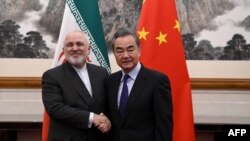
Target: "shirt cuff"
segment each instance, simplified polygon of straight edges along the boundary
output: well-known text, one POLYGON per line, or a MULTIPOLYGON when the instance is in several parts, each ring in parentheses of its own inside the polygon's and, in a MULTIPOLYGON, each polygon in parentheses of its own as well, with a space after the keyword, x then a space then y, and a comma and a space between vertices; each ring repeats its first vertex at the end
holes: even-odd
POLYGON ((93 117, 94 117, 94 113, 90 112, 88 126, 88 128, 91 128, 92 127, 93 117))

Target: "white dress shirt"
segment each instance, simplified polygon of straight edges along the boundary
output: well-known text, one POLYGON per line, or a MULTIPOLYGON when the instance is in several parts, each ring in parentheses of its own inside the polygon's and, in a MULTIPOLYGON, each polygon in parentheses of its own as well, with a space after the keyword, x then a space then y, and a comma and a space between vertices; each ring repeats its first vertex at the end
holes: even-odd
MULTIPOLYGON (((85 85, 85 86, 87 89, 91 97, 92 97, 92 90, 89 77, 87 68, 86 66, 86 62, 85 65, 81 68, 80 69, 73 66, 76 71, 81 79, 85 85)), ((94 114, 93 112, 90 112, 89 118, 88 127, 91 128, 93 120, 94 114)))
POLYGON ((78 69, 80 68, 76 68, 74 67, 78 74, 81 79, 85 85, 91 97, 92 95, 92 90, 89 77, 87 68, 86 67, 86 63, 82 68, 78 69))
MULTIPOLYGON (((137 76, 141 68, 141 64, 138 62, 134 69, 130 72, 127 74, 130 76, 127 81, 128 91, 128 96, 129 96, 134 83, 137 76)), ((123 86, 123 80, 125 73, 122 71, 123 76, 122 76, 119 87, 118 96, 118 100, 117 98, 118 104, 118 109, 119 107, 121 94, 123 86)))

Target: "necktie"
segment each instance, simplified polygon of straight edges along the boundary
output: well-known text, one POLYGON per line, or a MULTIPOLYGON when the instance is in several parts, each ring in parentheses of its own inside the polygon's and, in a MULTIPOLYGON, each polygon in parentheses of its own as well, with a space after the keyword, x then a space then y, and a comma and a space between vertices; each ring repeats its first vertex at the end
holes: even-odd
POLYGON ((125 112, 126 107, 128 98, 128 90, 127 81, 130 76, 126 74, 123 79, 123 86, 120 99, 120 103, 119 110, 121 117, 123 117, 123 115, 125 112))

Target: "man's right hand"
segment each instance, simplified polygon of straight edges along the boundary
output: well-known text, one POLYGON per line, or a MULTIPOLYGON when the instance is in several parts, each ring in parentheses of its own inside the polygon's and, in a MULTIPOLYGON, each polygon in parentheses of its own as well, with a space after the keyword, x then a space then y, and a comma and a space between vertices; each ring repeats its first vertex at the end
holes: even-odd
POLYGON ((94 114, 93 121, 94 126, 96 126, 101 132, 106 133, 111 129, 111 124, 109 119, 102 113, 100 115, 94 114))

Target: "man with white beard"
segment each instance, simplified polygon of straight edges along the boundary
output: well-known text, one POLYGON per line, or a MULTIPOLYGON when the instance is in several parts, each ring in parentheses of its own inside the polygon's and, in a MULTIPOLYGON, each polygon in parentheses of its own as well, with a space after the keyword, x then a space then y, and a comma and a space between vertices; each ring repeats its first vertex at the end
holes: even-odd
POLYGON ((110 121, 105 115, 106 106, 104 91, 104 78, 108 75, 107 71, 103 68, 86 62, 86 59, 90 53, 90 43, 89 39, 85 33, 79 31, 75 31, 67 34, 65 38, 63 51, 65 55, 66 63, 45 72, 42 77, 42 97, 45 108, 50 118, 48 141, 60 140, 85 141, 83 140, 101 141, 105 138, 103 133, 105 133, 109 131, 111 127, 110 121))

